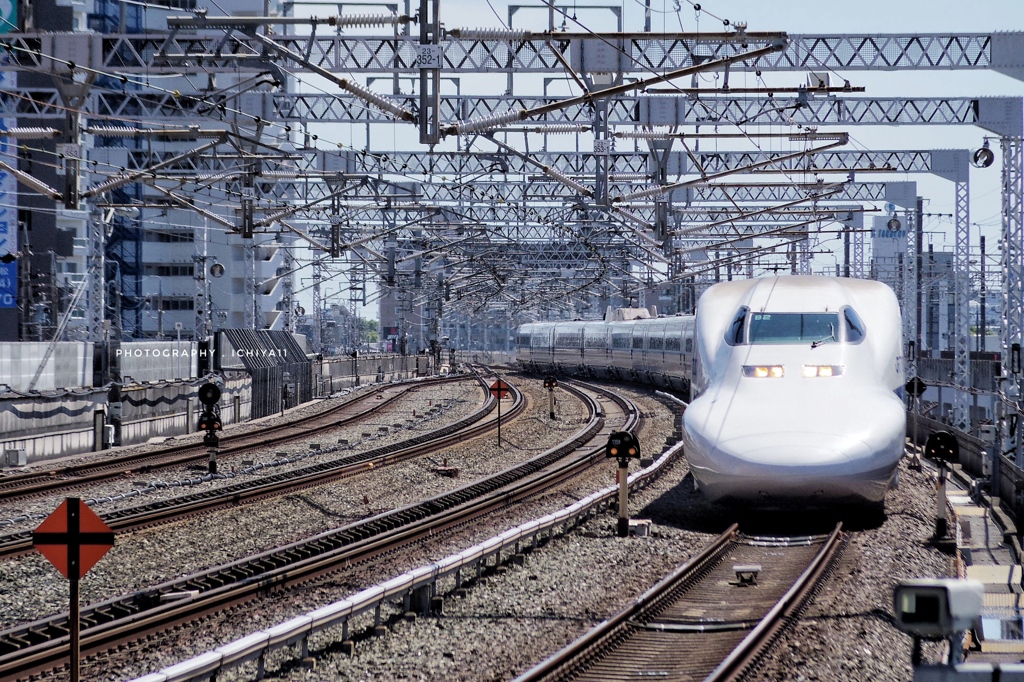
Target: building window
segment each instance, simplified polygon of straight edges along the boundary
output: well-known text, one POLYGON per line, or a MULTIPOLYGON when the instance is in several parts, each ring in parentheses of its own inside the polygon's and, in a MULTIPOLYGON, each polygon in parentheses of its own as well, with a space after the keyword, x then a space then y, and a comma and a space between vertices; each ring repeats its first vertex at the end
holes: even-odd
POLYGON ((144 268, 144 275, 149 276, 178 277, 194 277, 194 266, 190 264, 160 265, 148 264, 144 268))
POLYGON ((147 230, 145 233, 145 241, 149 242, 168 243, 189 243, 194 242, 194 236, 193 232, 179 232, 163 231, 147 230))
POLYGON ((167 311, 194 310, 194 299, 190 298, 166 298, 166 297, 161 300, 160 306, 162 310, 167 311))

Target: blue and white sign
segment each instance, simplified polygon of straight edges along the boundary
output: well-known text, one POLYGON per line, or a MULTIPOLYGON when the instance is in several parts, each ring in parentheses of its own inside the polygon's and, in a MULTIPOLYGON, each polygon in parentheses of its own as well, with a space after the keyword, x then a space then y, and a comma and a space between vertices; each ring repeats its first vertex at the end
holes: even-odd
POLYGON ((0 0, 0 34, 3 34, 18 31, 17 4, 17 0, 0 0))
POLYGON ((13 308, 17 306, 17 263, 12 263, 8 264, 0 263, 0 308, 13 308))
MULTIPOLYGON (((0 171, 0 256, 18 253, 17 209, 17 182, 15 177, 6 171, 0 171)), ((0 308, 13 308, 17 306, 17 262, 6 264, 0 262, 0 308)), ((13 118, 0 119, 0 157, 11 166, 17 166, 17 157, 14 142, 2 133, 17 123, 13 118)), ((0 0, 0 9, 2 9, 4 0, 0 0)))

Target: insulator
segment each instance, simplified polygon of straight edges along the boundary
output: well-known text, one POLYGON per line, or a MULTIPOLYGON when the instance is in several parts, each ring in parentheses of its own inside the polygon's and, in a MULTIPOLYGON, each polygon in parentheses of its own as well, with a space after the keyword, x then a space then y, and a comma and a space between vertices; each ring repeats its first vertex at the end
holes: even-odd
POLYGON ((341 87, 360 98, 401 119, 412 121, 415 117, 411 112, 401 107, 382 96, 352 81, 345 79, 340 79, 338 82, 341 87))
POLYGON ((451 128, 455 134, 466 134, 498 127, 521 120, 520 115, 520 110, 512 110, 503 113, 481 118, 454 124, 451 128))
POLYGON ((589 196, 593 195, 592 191, 586 187, 553 168, 549 166, 544 166, 543 171, 549 176, 560 182, 566 186, 571 188, 582 194, 589 196))
MULTIPOLYGON (((327 19, 329 25, 343 27, 364 27, 368 28, 410 23, 411 19, 407 15, 387 14, 360 14, 362 15, 338 16, 334 16, 327 19)), ((317 20, 314 16, 313 21, 317 20)))
POLYGON ((114 137, 132 137, 136 136, 140 133, 140 129, 121 126, 106 126, 102 127, 88 127, 87 132, 94 135, 114 137))
POLYGON ((637 199, 661 195, 667 191, 665 186, 658 186, 635 192, 613 199, 616 204, 624 201, 631 201, 637 199))
MULTIPOLYGON (((620 214, 628 218, 634 222, 643 226, 648 229, 654 229, 653 225, 635 214, 620 207, 616 207, 616 211, 620 214)), ((644 235, 639 235, 642 236, 650 242, 651 240, 644 235)))
POLYGON ((473 28, 461 27, 449 31, 448 35, 458 39, 488 41, 520 41, 532 39, 532 32, 523 30, 512 30, 501 28, 473 28))
POLYGON ((609 181, 618 182, 626 182, 650 180, 651 176, 650 174, 638 173, 622 173, 618 174, 612 174, 608 175, 609 181))
POLYGON ((590 127, 577 124, 553 124, 549 125, 543 125, 525 129, 531 132, 549 134, 572 134, 589 131, 590 127))
POLYGON ((183 139, 195 139, 201 136, 207 137, 223 135, 223 130, 209 130, 201 131, 198 126, 190 126, 186 128, 170 128, 166 129, 144 128, 136 128, 121 126, 91 126, 86 128, 86 132, 93 135, 115 137, 158 136, 183 139))
POLYGON ((643 130, 639 131, 628 131, 616 132, 613 136, 619 139, 629 139, 656 140, 669 139, 676 136, 671 133, 662 131, 648 131, 643 130))
POLYGON ((6 130, 0 130, 0 135, 22 139, 45 139, 57 137, 62 132, 54 128, 32 127, 13 127, 6 130))

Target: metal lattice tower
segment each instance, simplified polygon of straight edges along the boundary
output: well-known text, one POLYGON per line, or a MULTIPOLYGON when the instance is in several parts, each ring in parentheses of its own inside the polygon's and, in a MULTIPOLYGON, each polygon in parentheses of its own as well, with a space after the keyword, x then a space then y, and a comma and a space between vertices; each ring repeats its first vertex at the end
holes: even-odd
POLYGON ((914 342, 914 352, 906 351, 906 369, 905 376, 909 378, 917 376, 917 356, 920 351, 916 342, 918 332, 916 314, 919 299, 917 284, 917 255, 916 236, 920 226, 916 225, 916 214, 911 210, 906 210, 904 214, 904 224, 906 228, 907 242, 907 250, 904 255, 903 262, 902 300, 903 308, 903 334, 905 349, 909 349, 910 342, 914 342))
POLYGON ((970 233, 969 210, 969 183, 966 179, 955 183, 955 215, 954 284, 955 288, 954 365, 953 380, 957 390, 957 395, 954 413, 954 425, 963 432, 970 432, 972 420, 971 415, 971 391, 972 387, 970 357, 970 233))
POLYGON ((100 211, 96 210, 91 213, 88 222, 89 237, 88 246, 88 298, 87 302, 88 310, 88 327, 89 341, 100 342, 104 341, 104 314, 106 307, 106 298, 105 294, 106 284, 104 275, 105 265, 105 226, 100 211))
POLYGON ((257 310, 256 271, 257 256, 255 240, 251 237, 243 239, 244 268, 243 287, 243 293, 245 300, 243 328, 251 330, 256 329, 258 315, 257 310))
POLYGON ((1022 282, 1024 278, 1024 265, 1022 259, 1024 232, 1024 217, 1022 213, 1024 197, 1024 184, 1022 164, 1024 160, 1024 140, 1019 136, 1003 136, 1001 140, 1003 168, 1001 263, 1002 277, 1001 372, 1005 379, 1000 386, 1000 397, 1004 406, 1003 453, 1013 453, 1016 464, 1021 465, 1021 427, 1019 423, 1012 435, 1010 429, 1011 421, 1010 416, 1018 413, 1021 384, 1020 367, 1013 367, 1020 362, 1020 353, 1022 317, 1024 313, 1024 299, 1022 295, 1022 282))
POLYGON ((294 290, 294 284, 292 273, 295 268, 295 261, 293 249, 294 240, 286 240, 284 244, 284 266, 285 274, 281 276, 282 296, 281 303, 284 319, 283 326, 284 330, 290 333, 295 333, 294 290))
POLYGON ((321 284, 323 277, 323 264, 321 258, 316 258, 312 265, 312 275, 313 321, 312 330, 313 336, 311 343, 314 353, 321 353, 323 348, 322 337, 324 322, 323 298, 322 297, 321 284))
POLYGON ((193 257, 194 270, 195 292, 194 338, 201 348, 213 332, 212 323, 212 306, 209 283, 207 276, 207 248, 209 233, 208 223, 204 216, 201 239, 196 240, 196 252, 193 257))

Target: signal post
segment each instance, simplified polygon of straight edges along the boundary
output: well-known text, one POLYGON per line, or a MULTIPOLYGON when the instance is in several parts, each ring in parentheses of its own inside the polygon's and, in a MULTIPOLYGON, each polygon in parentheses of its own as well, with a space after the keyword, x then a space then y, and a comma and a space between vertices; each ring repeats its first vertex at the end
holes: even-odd
POLYGON ((509 394, 511 387, 505 382, 499 378, 489 387, 489 392, 494 396, 497 401, 497 439, 499 449, 501 444, 501 433, 500 429, 501 423, 501 401, 509 394))
POLYGON ((632 433, 625 431, 611 433, 606 446, 606 455, 608 459, 616 458, 618 465, 619 497, 618 507, 619 511, 617 528, 619 537, 628 537, 629 533, 628 498, 628 469, 629 459, 640 459, 640 450, 638 441, 632 433))
POLYGON ((946 463, 959 461, 959 443, 951 431, 941 431, 931 434, 926 443, 925 450, 927 457, 935 459, 938 463, 937 493, 935 515, 935 540, 940 540, 947 535, 948 529, 946 514, 946 484, 947 476, 946 463))
POLYGON ((204 443, 209 449, 209 458, 208 469, 211 474, 217 474, 217 465, 216 456, 219 445, 219 438, 216 433, 222 429, 218 402, 221 395, 221 389, 214 383, 206 383, 198 389, 198 398, 204 407, 198 423, 198 430, 205 431, 204 443))
POLYGON ((548 389, 549 415, 552 420, 556 419, 554 408, 554 395, 553 393, 558 384, 557 379, 553 376, 549 376, 544 379, 544 387, 548 389))

